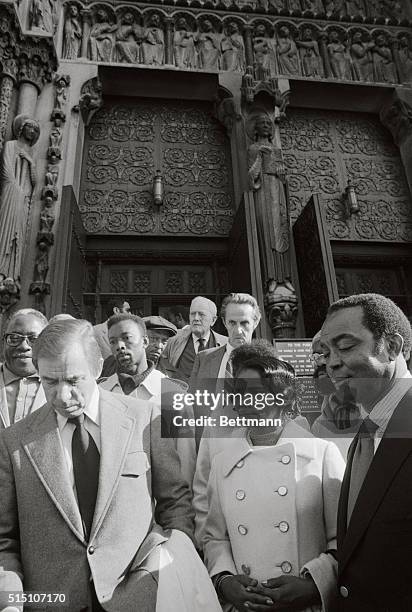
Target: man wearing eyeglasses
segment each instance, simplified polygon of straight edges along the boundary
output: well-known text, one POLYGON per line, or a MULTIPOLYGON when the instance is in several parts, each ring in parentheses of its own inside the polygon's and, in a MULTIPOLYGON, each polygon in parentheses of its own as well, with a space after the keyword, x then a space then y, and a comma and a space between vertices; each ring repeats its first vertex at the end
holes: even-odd
POLYGON ((0 367, 0 429, 3 429, 19 421, 42 406, 46 401, 42 386, 38 375, 32 361, 32 345, 42 330, 47 324, 47 319, 42 313, 36 310, 27 308, 16 311, 9 320, 3 338, 4 363, 0 367))

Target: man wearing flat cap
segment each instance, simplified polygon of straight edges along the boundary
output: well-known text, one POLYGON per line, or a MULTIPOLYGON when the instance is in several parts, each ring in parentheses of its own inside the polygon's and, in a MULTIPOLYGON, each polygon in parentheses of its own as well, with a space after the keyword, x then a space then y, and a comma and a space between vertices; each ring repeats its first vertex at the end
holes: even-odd
POLYGON ((169 339, 176 335, 177 331, 177 327, 172 323, 163 317, 154 315, 152 316, 144 317, 143 320, 146 326, 148 340, 148 344, 146 348, 146 358, 153 363, 158 370, 163 371, 159 362, 161 356, 169 339))

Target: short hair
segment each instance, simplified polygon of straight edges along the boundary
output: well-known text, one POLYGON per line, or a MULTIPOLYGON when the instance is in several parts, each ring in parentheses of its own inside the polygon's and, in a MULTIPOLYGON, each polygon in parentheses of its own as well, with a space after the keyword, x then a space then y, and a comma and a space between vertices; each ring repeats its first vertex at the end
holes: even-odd
POLYGON ((409 359, 412 343, 412 333, 411 324, 401 309, 390 299, 380 294, 372 293, 357 294, 335 301, 328 309, 327 316, 345 308, 350 308, 361 306, 363 311, 363 323, 372 333, 377 342, 381 341, 384 336, 398 334, 402 336, 404 342, 402 351, 406 359, 409 359))
POLYGON ((231 356, 234 376, 237 377, 242 369, 250 368, 258 371, 261 376, 263 385, 268 391, 274 395, 281 393, 284 395, 288 415, 293 418, 298 415, 300 411, 298 399, 298 386, 295 371, 291 364, 277 357, 274 347, 270 345, 266 340, 254 340, 249 344, 245 344, 238 347, 233 350, 231 356))
POLYGON ((207 305, 208 309, 213 317, 217 317, 217 308, 215 303, 211 300, 210 299, 203 296, 197 296, 192 299, 189 311, 189 314, 191 310, 193 302, 196 300, 200 299, 204 301, 207 305))
POLYGON ((59 313, 55 315, 49 320, 49 324, 53 323, 57 321, 66 320, 72 320, 76 318, 74 317, 68 313, 59 313))
POLYGON ((80 344, 89 363, 90 367, 90 371, 94 373, 97 378, 100 374, 102 362, 102 355, 98 344, 94 335, 92 324, 88 321, 80 319, 69 319, 55 321, 46 326, 34 343, 33 348, 33 362, 36 368, 40 357, 48 357, 52 358, 59 354, 63 353, 67 347, 72 344, 80 344))
POLYGON ((35 309, 29 308, 24 308, 14 312, 11 316, 9 320, 6 325, 6 331, 16 318, 23 316, 35 316, 45 327, 48 323, 48 321, 44 314, 39 311, 35 309))
POLYGON ((139 327, 141 331, 143 336, 147 336, 147 331, 146 326, 144 320, 140 317, 131 313, 120 313, 112 316, 108 319, 107 324, 108 329, 109 329, 116 324, 125 321, 131 321, 135 323, 139 327))
POLYGON ((255 321, 259 322, 261 318, 261 314, 260 309, 256 300, 252 295, 245 293, 232 293, 227 296, 224 299, 221 306, 221 318, 225 321, 226 310, 228 305, 231 304, 249 305, 253 307, 254 311, 254 317, 255 321))
POLYGON ((124 303, 129 301, 123 296, 118 296, 118 297, 110 299, 107 303, 105 309, 106 314, 107 318, 108 318, 113 315, 113 310, 115 307, 120 308, 122 307, 124 303))
POLYGON ((181 314, 182 318, 186 321, 189 321, 189 315, 190 309, 188 306, 178 305, 172 305, 172 306, 168 308, 169 312, 173 315, 175 316, 179 314, 181 314))

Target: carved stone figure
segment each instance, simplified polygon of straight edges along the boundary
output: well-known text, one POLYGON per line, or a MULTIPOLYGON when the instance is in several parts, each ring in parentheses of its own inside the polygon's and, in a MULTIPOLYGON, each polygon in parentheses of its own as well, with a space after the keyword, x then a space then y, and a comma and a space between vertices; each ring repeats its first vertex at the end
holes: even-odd
POLYGON ((383 0, 382 2, 381 9, 384 16, 390 19, 393 18, 400 20, 403 18, 403 11, 402 4, 397 0, 383 0))
POLYGON ((198 50, 199 64, 200 68, 212 70, 218 70, 220 66, 221 55, 220 46, 220 35, 214 31, 212 23, 209 19, 205 19, 201 25, 201 31, 197 34, 196 41, 198 50))
POLYGON ((365 7, 363 1, 364 0, 346 0, 346 14, 351 17, 357 16, 361 16, 365 15, 365 7))
POLYGON ((314 14, 321 13, 323 12, 323 6, 321 0, 301 0, 302 10, 305 11, 309 11, 314 14))
POLYGON ((281 74, 296 75, 300 75, 300 70, 299 53, 295 42, 291 35, 288 27, 283 26, 279 29, 278 36, 278 44, 277 49, 278 53, 279 71, 281 74))
POLYGON ((325 5, 326 14, 329 16, 339 17, 343 17, 346 12, 345 0, 326 0, 325 5))
POLYGON ((296 43, 299 49, 303 74, 309 77, 323 77, 324 75, 322 59, 320 55, 318 42, 314 39, 311 28, 306 28, 303 32, 302 40, 297 40, 296 43))
POLYGON ((385 35, 379 34, 376 39, 376 42, 372 50, 375 79, 378 82, 396 83, 398 81, 396 72, 396 68, 393 59, 391 50, 388 45, 385 35))
POLYGON ((144 64, 149 65, 162 65, 164 62, 165 49, 164 35, 159 14, 153 14, 150 19, 144 31, 144 36, 142 45, 143 59, 144 64))
POLYGON ((412 51, 410 45, 410 41, 406 35, 402 35, 399 40, 398 56, 399 60, 401 77, 401 81, 404 83, 412 83, 412 51))
POLYGON ((54 26, 53 17, 54 7, 53 0, 33 0, 32 3, 30 13, 30 28, 38 28, 50 33, 54 33, 54 26))
POLYGON ((52 198, 49 198, 49 202, 47 204, 45 203, 40 215, 40 232, 51 232, 53 228, 55 217, 52 198))
POLYGON ((49 159, 52 163, 56 163, 61 157, 62 152, 61 151, 62 136, 62 132, 60 128, 54 127, 50 134, 50 143, 47 154, 49 159))
POLYGON ((284 184, 285 180, 285 168, 281 150, 272 141, 272 122, 266 114, 262 113, 256 118, 255 129, 255 142, 249 146, 248 155, 248 175, 250 189, 255 192, 256 212, 259 223, 260 241, 266 252, 271 252, 273 256, 269 262, 267 273, 267 277, 275 279, 278 283, 283 283, 290 278, 289 237, 289 223, 286 196, 284 184))
POLYGON ((362 40, 362 32, 355 32, 352 39, 352 43, 350 49, 350 53, 352 60, 352 65, 353 79, 360 81, 373 81, 373 65, 371 49, 374 47, 374 43, 370 41, 368 42, 362 40))
POLYGON ((76 59, 79 55, 81 47, 82 33, 81 19, 80 19, 78 7, 74 4, 69 4, 67 10, 64 24, 63 43, 63 59, 76 59))
POLYGON ((336 30, 332 30, 329 34, 329 42, 327 45, 328 55, 333 77, 339 79, 351 79, 350 64, 347 54, 347 50, 344 44, 340 41, 338 33, 336 30))
POLYGON ((381 17, 383 13, 382 12, 382 5, 381 0, 368 0, 367 3, 367 7, 369 14, 370 17, 375 19, 381 17))
POLYGON ((27 115, 18 115, 13 122, 13 132, 16 139, 8 142, 4 145, 1 163, 1 181, 2 186, 0 200, 0 274, 5 278, 11 278, 16 281, 20 278, 21 267, 28 216, 36 179, 35 161, 32 156, 32 148, 39 138, 40 132, 39 123, 27 115))
POLYGON ((117 29, 117 25, 110 24, 108 17, 108 13, 104 9, 100 8, 96 14, 96 21, 90 31, 90 37, 89 41, 90 49, 90 56, 93 61, 102 61, 107 62, 111 61, 114 44, 114 34, 117 29))
POLYGON ((288 10, 295 13, 299 13, 302 11, 302 7, 300 1, 301 0, 287 0, 287 6, 288 10))
POLYGON ((286 4, 285 0, 268 0, 267 2, 268 6, 272 7, 274 9, 278 12, 279 12, 285 9, 286 8, 285 5, 286 4))
POLYGON ((175 62, 177 67, 182 68, 197 68, 195 45, 194 40, 194 33, 190 31, 186 19, 183 17, 177 21, 173 42, 175 62))
POLYGON ((57 75, 55 82, 55 108, 60 110, 64 110, 67 102, 67 89, 70 83, 70 77, 67 75, 57 75))
POLYGON ((119 25, 116 31, 116 40, 115 45, 117 56, 117 60, 120 62, 133 63, 139 63, 139 46, 137 41, 141 39, 139 36, 141 28, 135 24, 135 20, 134 15, 130 12, 126 12, 122 17, 119 25))
POLYGON ((276 44, 273 38, 269 37, 265 24, 257 24, 253 37, 254 68, 256 80, 266 80, 277 73, 276 54, 276 44))
POLYGON ((33 55, 28 65, 28 79, 41 87, 43 83, 43 78, 45 74, 44 72, 42 63, 40 57, 36 55, 33 55))
POLYGON ((245 69, 245 48, 243 38, 239 31, 239 28, 236 22, 232 21, 228 25, 224 36, 221 42, 222 58, 222 66, 223 70, 243 72, 245 69))
POLYGON ((40 238, 37 242, 38 252, 36 256, 35 264, 34 269, 34 282, 45 282, 46 280, 49 268, 49 256, 48 258, 49 246, 48 241, 40 238))

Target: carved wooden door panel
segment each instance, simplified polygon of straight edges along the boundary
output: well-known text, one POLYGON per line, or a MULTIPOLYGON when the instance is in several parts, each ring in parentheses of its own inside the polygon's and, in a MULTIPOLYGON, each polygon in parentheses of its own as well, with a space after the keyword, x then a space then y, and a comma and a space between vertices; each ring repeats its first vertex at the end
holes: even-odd
POLYGON ((105 105, 93 118, 87 130, 83 161, 80 206, 86 231, 91 234, 111 235, 116 234, 138 235, 223 237, 229 234, 233 216, 233 198, 231 160, 229 142, 223 127, 213 116, 211 103, 150 99, 126 99, 108 100, 105 105), (158 169, 161 173, 164 187, 164 200, 162 206, 155 205, 153 195, 153 179, 158 169))
POLYGON ((288 109, 286 120, 280 124, 281 139, 287 171, 292 219, 296 219, 313 192, 321 194, 324 205, 328 235, 331 240, 394 242, 412 242, 412 212, 411 199, 398 149, 395 145, 389 132, 385 129, 376 116, 363 113, 341 112, 304 109, 288 109), (355 187, 360 209, 359 214, 349 219, 346 214, 342 196, 349 179, 355 187))
POLYGON ((329 240, 326 234, 326 227, 323 208, 319 196, 314 195, 306 205, 299 216, 293 227, 293 232, 297 264, 298 268, 306 336, 311 337, 316 334, 323 324, 329 305, 338 298, 333 261, 329 240))

